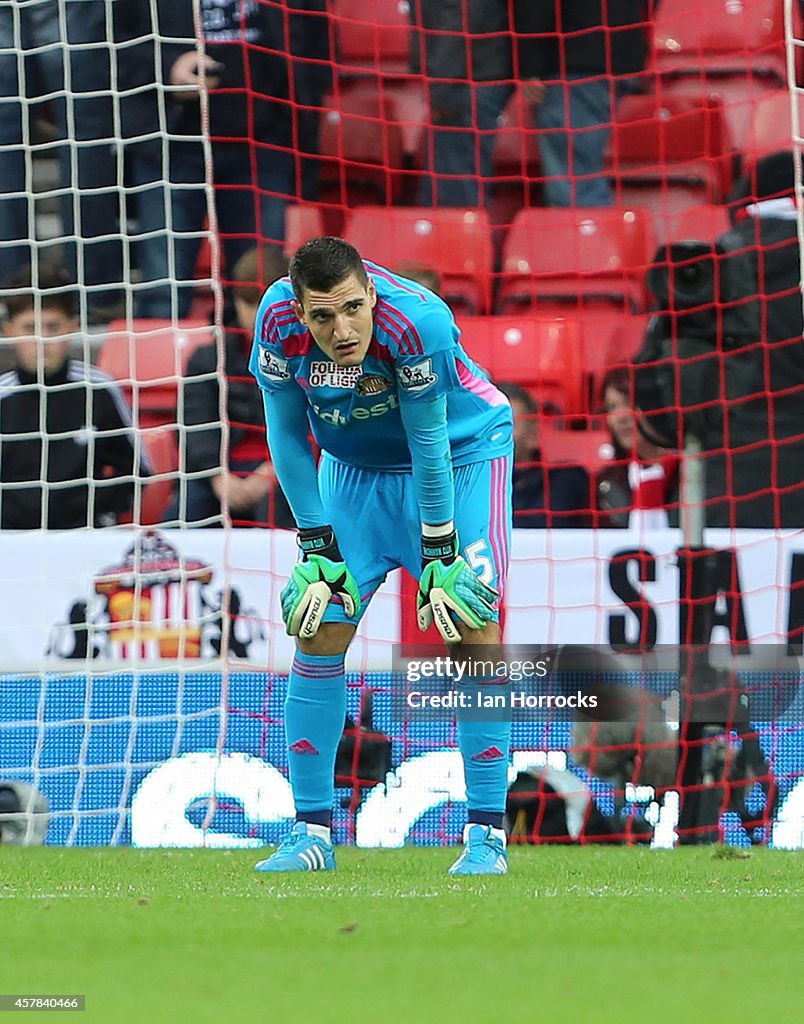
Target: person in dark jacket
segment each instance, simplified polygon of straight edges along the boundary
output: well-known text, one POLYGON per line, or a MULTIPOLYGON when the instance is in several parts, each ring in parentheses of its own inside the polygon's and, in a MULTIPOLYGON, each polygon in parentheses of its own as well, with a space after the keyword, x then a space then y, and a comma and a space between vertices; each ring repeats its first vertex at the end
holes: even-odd
POLYGON ((7 315, 2 331, 15 345, 16 367, 0 377, 0 528, 13 530, 90 528, 112 525, 133 506, 135 475, 148 476, 150 468, 145 450, 138 445, 132 431, 130 410, 117 383, 95 367, 68 357, 68 346, 77 329, 75 318, 76 297, 72 283, 61 272, 40 267, 34 291, 30 267, 11 280, 4 296, 7 315))
POLYGON ((221 508, 225 493, 231 523, 237 526, 266 525, 296 530, 296 525, 286 500, 278 484, 268 455, 262 398, 248 369, 256 311, 266 286, 287 270, 287 263, 272 249, 261 250, 254 248, 240 258, 233 271, 233 296, 238 322, 225 336, 223 369, 226 379, 226 412, 229 428, 227 469, 221 466, 222 441, 218 352, 215 344, 198 347, 190 358, 183 387, 183 432, 188 479, 180 486, 166 519, 207 526, 221 525, 221 508))
POLYGON ((87 314, 92 322, 105 322, 118 313, 122 267, 122 246, 115 237, 119 204, 109 40, 107 28, 108 4, 102 0, 39 0, 35 3, 0 3, 0 241, 0 280, 4 285, 32 260, 37 243, 33 227, 39 198, 35 196, 34 170, 47 155, 58 155, 59 168, 60 246, 65 267, 86 288, 87 314), (54 150, 54 140, 36 143, 36 126, 44 96, 60 143, 54 150))
POLYGON ((539 416, 556 413, 555 409, 546 404, 541 406, 523 387, 511 382, 496 382, 496 386, 507 396, 512 407, 514 422, 513 521, 515 528, 580 527, 587 525, 590 505, 590 485, 587 471, 579 466, 562 466, 546 467, 542 461, 539 446, 539 416))
POLYGON ((747 528, 804 528, 804 412, 804 356, 800 257, 793 153, 779 152, 759 160, 754 171, 735 185, 731 204, 732 227, 711 243, 682 242, 674 249, 684 275, 672 273, 674 250, 659 249, 648 279, 658 304, 633 367, 635 395, 644 414, 641 429, 662 443, 683 445, 692 435, 701 443, 705 483, 705 526, 747 528))
POLYGON ((266 4, 257 0, 200 0, 203 52, 196 44, 192 0, 126 0, 115 7, 122 123, 136 194, 141 278, 159 283, 136 292, 135 313, 142 317, 186 316, 192 297, 192 283, 207 210, 205 154, 201 141, 204 110, 202 91, 206 94, 217 221, 227 275, 244 252, 261 242, 284 242, 284 216, 287 203, 300 197, 315 198, 315 162, 304 157, 315 149, 322 96, 330 83, 328 31, 325 0, 285 0, 266 4), (177 309, 171 304, 171 280, 188 283, 178 289, 177 309), (148 34, 157 34, 158 49, 148 34))
POLYGON ((657 0, 551 0, 499 0, 413 0, 412 9, 415 26, 412 59, 414 70, 422 69, 428 82, 433 130, 430 173, 423 183, 421 200, 425 205, 480 206, 486 202, 485 185, 492 177, 495 128, 517 80, 525 83, 524 94, 535 112, 544 175, 543 196, 546 206, 609 206, 613 199, 608 181, 600 175, 619 85, 632 80, 645 66, 650 16, 657 0))

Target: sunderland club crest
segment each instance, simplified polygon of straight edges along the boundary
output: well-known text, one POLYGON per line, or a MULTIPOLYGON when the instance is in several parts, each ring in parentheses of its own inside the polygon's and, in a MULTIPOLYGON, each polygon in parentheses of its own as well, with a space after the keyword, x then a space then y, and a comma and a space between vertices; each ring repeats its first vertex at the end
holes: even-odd
POLYGON ((52 656, 71 659, 150 660, 195 659, 220 656, 223 643, 225 614, 231 623, 228 654, 238 657, 247 658, 256 618, 243 609, 237 592, 233 589, 215 592, 212 587, 215 569, 203 560, 186 556, 154 529, 141 533, 119 561, 102 569, 94 578, 94 593, 85 599, 78 598, 68 610, 68 623, 54 627, 48 652, 52 656))
POLYGON ((362 376, 357 380, 356 389, 359 395, 368 396, 378 394, 389 389, 391 385, 391 380, 380 374, 367 374, 362 376))

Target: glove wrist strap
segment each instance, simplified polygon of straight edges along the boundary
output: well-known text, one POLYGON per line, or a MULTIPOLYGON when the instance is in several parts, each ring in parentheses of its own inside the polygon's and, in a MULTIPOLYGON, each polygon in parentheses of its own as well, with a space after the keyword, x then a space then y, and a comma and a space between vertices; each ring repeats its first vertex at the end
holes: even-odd
POLYGON ((440 537, 422 536, 422 560, 424 565, 437 560, 450 564, 458 557, 459 551, 457 532, 453 529, 450 533, 440 537))
POLYGON ((305 559, 310 555, 316 554, 334 561, 343 561, 333 530, 329 524, 322 527, 298 530, 297 543, 305 559))

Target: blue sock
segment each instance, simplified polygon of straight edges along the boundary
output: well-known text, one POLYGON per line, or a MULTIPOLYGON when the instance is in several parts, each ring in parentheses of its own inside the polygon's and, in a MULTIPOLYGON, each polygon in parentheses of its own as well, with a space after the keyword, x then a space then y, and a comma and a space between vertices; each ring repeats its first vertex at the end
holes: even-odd
POLYGON ((507 777, 511 735, 511 722, 462 721, 459 716, 457 726, 459 748, 463 757, 467 796, 467 822, 488 825, 501 829, 506 804, 508 781, 507 777))
POLYGON ((297 651, 291 669, 284 708, 290 778, 298 820, 329 825, 334 797, 334 768, 337 747, 344 728, 346 698, 345 689, 344 655, 314 656, 297 651))

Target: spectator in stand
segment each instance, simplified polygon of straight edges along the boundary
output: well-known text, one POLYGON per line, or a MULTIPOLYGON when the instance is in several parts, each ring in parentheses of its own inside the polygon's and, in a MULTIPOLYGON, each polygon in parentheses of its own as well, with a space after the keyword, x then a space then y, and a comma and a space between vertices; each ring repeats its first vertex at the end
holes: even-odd
POLYGON ((558 414, 558 409, 548 403, 539 404, 528 391, 514 383, 497 381, 496 386, 509 398, 514 418, 513 524, 517 528, 582 527, 588 525, 590 501, 590 481, 587 473, 581 466, 558 466, 547 468, 541 460, 539 429, 539 418, 558 414))
POLYGON ((404 262, 393 268, 393 272, 425 287, 435 294, 443 298, 441 294, 441 282, 439 273, 435 269, 416 262, 404 262))
POLYGON ((257 308, 265 287, 287 271, 287 263, 273 247, 263 250, 253 247, 238 260, 233 273, 233 299, 237 315, 237 326, 226 333, 223 371, 226 378, 226 403, 229 428, 228 469, 221 468, 220 394, 217 347, 213 344, 200 347, 190 356, 184 388, 184 439, 188 477, 180 486, 165 519, 207 526, 220 525, 221 507, 225 493, 232 525, 270 525, 296 530, 295 521, 275 476, 268 452, 261 392, 256 388, 248 367, 257 308))
POLYGON ((121 103, 123 132, 128 144, 133 184, 137 190, 141 281, 155 284, 137 291, 135 314, 144 317, 187 316, 192 298, 192 282, 207 209, 205 154, 199 140, 202 133, 202 90, 207 90, 213 186, 225 267, 231 269, 245 252, 259 242, 283 243, 285 207, 297 198, 316 198, 315 162, 303 157, 314 150, 322 97, 330 82, 328 32, 325 0, 288 0, 266 3, 255 0, 200 0, 203 47, 187 46, 195 36, 192 0, 129 0, 115 5, 118 39, 122 42, 118 54, 121 86, 128 91, 121 103), (171 300, 172 281, 181 282, 176 309, 171 300), (160 40, 157 52, 147 36, 154 31, 160 40), (165 131, 172 135, 165 153, 165 131))
POLYGON ((678 486, 679 460, 676 452, 658 446, 647 438, 638 427, 638 414, 630 400, 630 377, 628 368, 616 367, 608 371, 603 382, 603 393, 607 422, 613 444, 613 461, 599 472, 596 485, 599 518, 597 525, 604 527, 654 529, 678 525, 678 486))
POLYGON ((647 51, 647 33, 654 0, 513 0, 510 5, 496 0, 412 0, 413 21, 422 31, 414 35, 413 72, 423 69, 429 84, 430 115, 434 126, 430 148, 432 162, 419 199, 425 205, 477 207, 485 204, 492 173, 496 126, 517 80, 524 82, 524 98, 534 108, 544 175, 543 194, 546 206, 606 206, 613 202, 610 184, 602 175, 603 158, 619 88, 643 70, 647 51))
POLYGON ((691 434, 701 443, 705 480, 705 522, 708 527, 774 529, 804 528, 804 414, 804 360, 800 246, 797 234, 800 205, 796 199, 794 154, 786 150, 762 157, 751 173, 736 184, 730 198, 731 228, 716 238, 716 271, 711 268, 711 243, 695 243, 677 256, 685 267, 684 274, 672 274, 666 250, 649 273, 650 288, 658 302, 633 368, 635 393, 643 413, 641 428, 660 443, 684 445, 691 434))
POLYGON ((538 3, 519 0, 516 31, 521 34, 518 45, 518 76, 524 80, 525 97, 533 104, 541 162, 543 200, 546 206, 612 206, 613 194, 609 179, 603 173, 604 157, 617 100, 624 91, 635 87, 646 63, 649 25, 657 0, 546 0, 538 3))
POLYGON ((75 287, 66 274, 41 267, 33 285, 29 267, 10 282, 5 297, 7 316, 2 332, 16 347, 16 367, 0 377, 0 526, 4 529, 72 529, 113 525, 132 508, 136 474, 147 476, 150 470, 144 448, 138 451, 131 425, 131 413, 118 384, 94 366, 70 358, 68 348, 77 328, 75 287))
POLYGON ((21 268, 34 261, 33 249, 37 244, 33 223, 34 206, 30 151, 37 152, 38 117, 43 96, 47 96, 58 139, 64 143, 51 153, 59 155, 61 236, 52 241, 61 243, 62 257, 69 273, 87 288, 87 309, 80 312, 91 322, 104 322, 119 312, 122 253, 119 241, 111 237, 117 229, 119 198, 111 91, 109 34, 107 28, 108 5, 101 0, 61 3, 56 0, 35 0, 31 3, 0 3, 0 237, 0 282, 7 283, 21 268))

